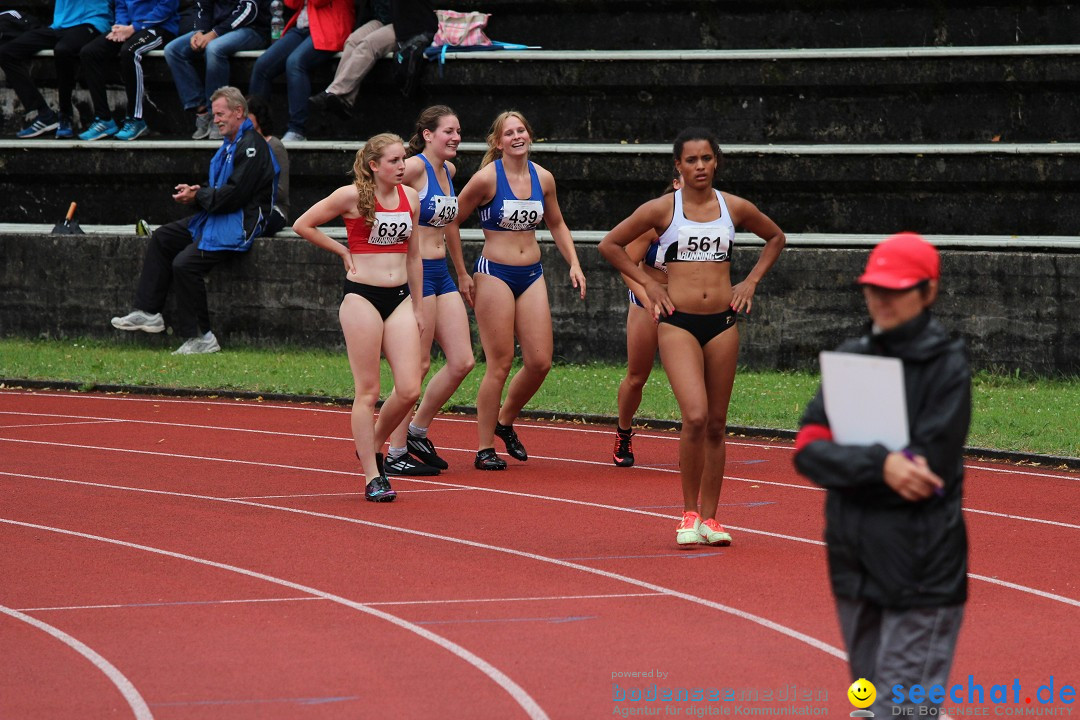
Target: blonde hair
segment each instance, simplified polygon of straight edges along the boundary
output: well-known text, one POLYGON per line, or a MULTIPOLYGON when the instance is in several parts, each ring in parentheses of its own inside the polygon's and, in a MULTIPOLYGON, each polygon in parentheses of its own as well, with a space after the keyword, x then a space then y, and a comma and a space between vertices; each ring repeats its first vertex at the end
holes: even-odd
POLYGON ((448 116, 457 117, 456 113, 449 107, 445 105, 436 105, 424 109, 417 118, 414 134, 411 138, 406 149, 408 156, 415 156, 422 153, 426 145, 423 136, 423 130, 434 132, 438 129, 441 119, 448 116))
POLYGON ((212 103, 218 99, 223 98, 227 100, 228 107, 233 110, 241 109, 246 117, 248 113, 248 103, 242 92, 238 88, 231 86, 223 86, 214 91, 210 98, 212 103))
POLYGON ((502 158, 502 150, 497 148, 497 141, 501 135, 506 121, 511 117, 515 117, 519 119, 525 127, 529 135, 531 143, 533 136, 533 131, 531 126, 522 113, 516 110, 507 110, 498 115, 493 122, 489 133, 486 139, 489 148, 483 158, 480 167, 483 167, 497 159, 502 158))
POLYGON ((381 133, 370 138, 356 154, 353 167, 354 183, 358 195, 357 208, 358 212, 369 224, 373 224, 375 220, 375 190, 376 186, 374 174, 370 167, 370 162, 380 160, 386 148, 394 144, 405 145, 398 135, 391 133, 381 133))

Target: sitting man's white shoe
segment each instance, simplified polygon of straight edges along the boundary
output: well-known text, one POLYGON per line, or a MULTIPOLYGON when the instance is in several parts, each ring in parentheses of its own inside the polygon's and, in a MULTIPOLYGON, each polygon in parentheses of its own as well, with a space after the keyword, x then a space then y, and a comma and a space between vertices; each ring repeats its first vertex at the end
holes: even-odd
POLYGON ((120 317, 113 317, 110 322, 114 328, 129 331, 135 331, 139 330, 150 333, 159 333, 165 331, 165 326, 161 313, 148 313, 137 309, 127 315, 120 317))
POLYGON ((175 355, 203 354, 217 352, 222 350, 216 338, 212 332, 208 332, 204 335, 189 339, 182 344, 177 350, 171 354, 175 355))
POLYGON ((291 130, 286 132, 284 136, 280 139, 283 143, 304 142, 308 139, 300 133, 291 130))

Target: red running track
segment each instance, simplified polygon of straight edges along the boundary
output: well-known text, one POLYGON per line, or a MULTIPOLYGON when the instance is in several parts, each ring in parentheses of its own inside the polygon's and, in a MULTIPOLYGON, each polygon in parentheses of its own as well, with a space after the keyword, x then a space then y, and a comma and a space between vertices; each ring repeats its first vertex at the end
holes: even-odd
MULTIPOLYGON (((690 717, 757 712, 846 716, 848 676, 829 589, 822 542, 824 494, 793 473, 790 445, 732 439, 720 517, 735 537, 732 548, 676 549, 673 530, 680 511, 675 434, 638 434, 634 469, 612 467, 610 428, 520 422, 530 459, 498 474, 472 470, 476 428, 472 418, 439 417, 431 434, 452 468, 435 479, 396 479, 397 503, 365 503, 348 432, 348 410, 327 406, 6 390, 0 398, 0 718, 593 718, 642 714, 690 717), (617 697, 655 684, 660 688, 717 690, 735 701, 626 702, 617 697)), ((951 683, 1021 686, 1020 704, 985 706, 991 716, 1072 706, 1025 704, 1041 684, 1080 685, 1075 638, 1080 627, 1080 474, 972 462, 968 469, 965 501, 971 545, 971 593, 951 683)))

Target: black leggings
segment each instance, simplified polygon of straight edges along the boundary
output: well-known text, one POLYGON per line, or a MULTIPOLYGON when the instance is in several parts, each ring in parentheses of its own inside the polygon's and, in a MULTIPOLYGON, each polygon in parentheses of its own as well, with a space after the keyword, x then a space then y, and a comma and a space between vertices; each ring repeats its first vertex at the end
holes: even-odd
POLYGON ((736 319, 736 313, 731 310, 713 314, 696 314, 681 312, 676 310, 672 314, 660 317, 659 322, 667 323, 691 333, 699 343, 703 347, 714 338, 730 328, 735 327, 736 319))
POLYGON ((343 291, 343 295, 356 294, 364 298, 373 305, 385 322, 392 313, 404 300, 410 296, 408 285, 404 284, 396 287, 386 287, 361 284, 345 279, 343 291))

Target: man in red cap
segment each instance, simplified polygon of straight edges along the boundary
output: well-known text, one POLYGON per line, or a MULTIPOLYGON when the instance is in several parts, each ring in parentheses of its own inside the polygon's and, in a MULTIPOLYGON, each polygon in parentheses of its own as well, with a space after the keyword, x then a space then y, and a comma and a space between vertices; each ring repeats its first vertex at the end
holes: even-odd
POLYGON ((865 336, 841 344, 837 351, 900 358, 903 368, 910 440, 907 448, 894 452, 881 445, 842 445, 834 441, 820 389, 802 418, 796 444, 796 470, 826 489, 826 542, 832 586, 848 654, 852 680, 866 678, 878 688, 873 710, 877 717, 926 714, 941 701, 924 694, 911 698, 912 685, 946 687, 967 594, 967 539, 962 513, 963 449, 969 427, 971 407, 970 371, 964 342, 952 339, 929 311, 939 292, 940 262, 937 250, 916 233, 900 233, 875 246, 859 279, 871 323, 865 336))

